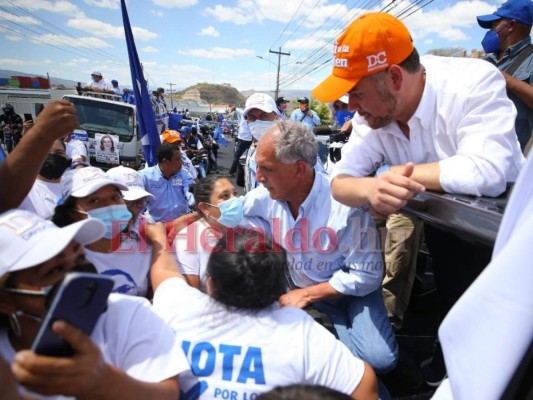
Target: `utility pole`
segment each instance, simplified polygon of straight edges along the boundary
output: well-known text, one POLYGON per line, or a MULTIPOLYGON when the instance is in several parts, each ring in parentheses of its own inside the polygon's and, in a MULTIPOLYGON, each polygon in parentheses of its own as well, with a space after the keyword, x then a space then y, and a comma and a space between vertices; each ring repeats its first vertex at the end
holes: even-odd
POLYGON ((285 53, 281 52, 281 47, 279 47, 279 51, 275 51, 269 50, 269 53, 278 54, 277 71, 276 86, 274 99, 275 101, 278 97, 279 93, 279 84, 280 74, 281 60, 281 56, 283 55, 290 56, 290 53, 285 53))
POLYGON ((167 83, 168 86, 169 84, 170 90, 171 107, 172 111, 174 109, 173 102, 173 95, 172 86, 176 85, 172 83, 167 83))

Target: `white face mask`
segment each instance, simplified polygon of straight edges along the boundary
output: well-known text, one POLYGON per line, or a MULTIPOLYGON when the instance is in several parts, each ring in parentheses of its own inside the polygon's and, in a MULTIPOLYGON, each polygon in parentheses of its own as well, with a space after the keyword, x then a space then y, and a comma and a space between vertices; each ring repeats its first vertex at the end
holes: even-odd
POLYGON ((253 137, 258 141, 259 141, 264 133, 274 124, 275 120, 271 121, 270 121, 257 120, 253 122, 249 122, 248 125, 253 137))

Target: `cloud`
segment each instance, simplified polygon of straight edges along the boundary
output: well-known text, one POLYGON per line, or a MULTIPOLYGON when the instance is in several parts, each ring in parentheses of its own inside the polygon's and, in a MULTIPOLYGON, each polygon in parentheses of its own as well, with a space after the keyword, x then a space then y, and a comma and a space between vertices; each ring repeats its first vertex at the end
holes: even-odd
POLYGON ((19 41, 23 39, 22 37, 14 35, 6 35, 5 38, 10 41, 19 41))
POLYGON ((17 24, 34 25, 40 25, 40 21, 30 16, 22 16, 16 15, 12 13, 3 11, 0 11, 0 19, 4 21, 7 21, 12 22, 17 24))
MULTIPOLYGON (((77 6, 71 2, 62 0, 58 1, 38 0, 40 1, 30 0, 17 0, 15 3, 18 8, 21 8, 32 12, 37 11, 45 11, 58 14, 69 16, 75 16, 81 18, 85 16, 84 12, 77 6)), ((7 8, 11 6, 11 4, 2 2, 2 5, 7 8)))
POLYGON ((116 0, 84 0, 84 2, 90 6, 101 7, 99 8, 118 9, 119 7, 119 2, 116 0))
POLYGON ((305 50, 315 48, 333 48, 331 41, 322 40, 318 40, 313 37, 308 37, 306 38, 289 40, 285 43, 284 48, 287 49, 292 49, 305 50))
POLYGON ((152 0, 154 4, 166 8, 185 8, 193 6, 197 4, 199 0, 152 0))
MULTIPOLYGON (((124 39, 124 29, 122 25, 116 26, 94 19, 79 19, 69 19, 67 22, 67 26, 78 29, 82 31, 88 32, 98 37, 118 39, 124 39)), ((158 34, 143 28, 136 27, 132 27, 132 29, 135 40, 152 40, 157 38, 158 34)))
POLYGON ((303 24, 306 28, 315 28, 321 25, 328 19, 337 20, 345 20, 347 17, 351 19, 354 10, 339 4, 328 4, 327 0, 301 2, 282 0, 239 0, 235 7, 218 4, 212 7, 205 7, 204 14, 221 22, 227 22, 241 25, 269 20, 285 23, 292 21, 295 27, 304 21, 303 24))
POLYGON ((410 30, 416 43, 417 40, 423 41, 428 35, 435 35, 440 38, 452 42, 462 42, 471 39, 466 30, 478 25, 476 18, 479 15, 492 13, 495 9, 495 6, 485 1, 477 0, 469 0, 467 1, 460 1, 449 7, 440 9, 433 9, 429 11, 421 10, 411 15, 403 21, 410 30))
POLYGON ((206 36, 219 37, 220 35, 220 34, 213 26, 209 26, 203 29, 197 34, 201 36, 206 36))
POLYGON ((162 11, 150 10, 150 12, 151 14, 161 18, 165 16, 165 13, 162 11))
POLYGON ((244 56, 252 56, 256 53, 252 50, 248 49, 234 49, 218 47, 215 47, 211 49, 198 49, 182 50, 178 50, 177 54, 188 55, 198 57, 206 58, 225 59, 230 59, 235 57, 244 56))
POLYGON ((64 35, 48 34, 43 35, 33 35, 30 40, 34 43, 39 44, 46 44, 51 45, 56 47, 81 48, 86 48, 90 49, 99 48, 107 48, 114 47, 107 42, 103 40, 96 38, 89 37, 73 39, 71 36, 64 35))
POLYGON ((157 53, 160 51, 156 48, 151 46, 149 46, 142 48, 141 51, 147 53, 157 53))
POLYGON ((14 67, 33 66, 37 66, 45 64, 49 65, 53 62, 50 60, 32 60, 10 59, 0 59, 0 64, 4 67, 14 67))

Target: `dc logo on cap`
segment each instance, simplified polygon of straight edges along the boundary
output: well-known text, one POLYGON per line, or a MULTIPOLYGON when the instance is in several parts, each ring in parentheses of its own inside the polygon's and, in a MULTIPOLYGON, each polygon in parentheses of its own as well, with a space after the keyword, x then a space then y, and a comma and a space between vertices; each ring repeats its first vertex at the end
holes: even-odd
POLYGON ((366 57, 368 62, 368 71, 370 71, 386 66, 388 62, 387 59, 386 51, 381 51, 383 52, 380 52, 375 55, 370 55, 366 57))

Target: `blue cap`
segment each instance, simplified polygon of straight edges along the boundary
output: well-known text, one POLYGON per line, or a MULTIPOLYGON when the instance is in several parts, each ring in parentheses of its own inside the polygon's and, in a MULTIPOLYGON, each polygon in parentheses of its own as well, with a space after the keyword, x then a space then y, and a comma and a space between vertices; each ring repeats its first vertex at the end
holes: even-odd
POLYGON ((477 19, 479 25, 485 29, 490 29, 493 22, 503 18, 514 20, 529 26, 533 24, 533 0, 509 0, 502 4, 493 14, 478 16, 477 19))
POLYGON ((113 84, 118 84, 118 81, 113 79, 111 82, 113 84))
POLYGON ((186 125, 180 128, 180 132, 184 132, 182 133, 189 132, 190 134, 191 130, 191 127, 190 127, 186 125))

